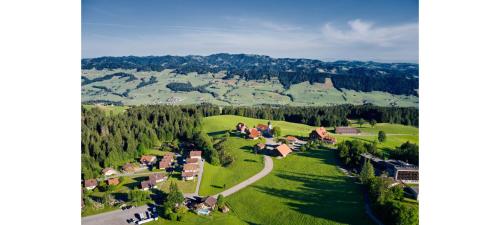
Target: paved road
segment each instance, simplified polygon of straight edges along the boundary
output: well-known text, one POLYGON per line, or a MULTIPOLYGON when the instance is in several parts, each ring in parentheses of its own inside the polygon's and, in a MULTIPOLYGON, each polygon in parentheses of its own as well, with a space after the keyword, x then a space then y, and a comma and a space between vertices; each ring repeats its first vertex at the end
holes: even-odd
POLYGON ((124 210, 117 210, 113 211, 85 217, 82 217, 82 225, 127 225, 126 219, 135 218, 134 214, 142 212, 144 213, 147 209, 148 207, 149 206, 145 205, 144 206, 136 207, 130 209, 124 210))
POLYGON ((205 160, 203 159, 200 164, 200 169, 197 178, 197 185, 194 193, 186 193, 185 192, 184 197, 192 198, 194 196, 198 196, 199 190, 201 184, 203 172, 205 160))
POLYGON ((255 182, 264 177, 272 171, 273 167, 273 162, 272 158, 266 155, 265 157, 264 155, 264 169, 260 171, 260 172, 248 179, 226 190, 222 192, 213 196, 213 197, 217 197, 220 194, 221 194, 226 197, 242 189, 255 182))

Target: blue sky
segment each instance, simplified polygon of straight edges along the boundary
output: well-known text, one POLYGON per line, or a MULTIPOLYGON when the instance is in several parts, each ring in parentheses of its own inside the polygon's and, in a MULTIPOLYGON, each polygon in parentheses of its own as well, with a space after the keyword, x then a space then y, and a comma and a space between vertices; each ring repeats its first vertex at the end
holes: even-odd
POLYGON ((262 54, 277 57, 309 58, 325 60, 370 60, 388 62, 418 62, 418 0, 344 0, 272 1, 255 0, 251 1, 165 0, 82 0, 82 57, 139 55, 206 55, 223 52, 234 53, 262 54))

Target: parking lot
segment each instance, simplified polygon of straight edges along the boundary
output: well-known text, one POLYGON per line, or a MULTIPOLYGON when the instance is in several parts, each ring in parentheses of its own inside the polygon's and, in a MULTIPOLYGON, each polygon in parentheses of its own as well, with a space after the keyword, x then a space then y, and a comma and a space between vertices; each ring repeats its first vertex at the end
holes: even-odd
MULTIPOLYGON (((131 218, 136 218, 135 214, 140 213, 144 213, 149 210, 146 204, 145 206, 135 207, 125 210, 121 210, 121 209, 105 213, 95 215, 82 218, 82 225, 128 225, 127 220, 131 218)), ((133 222, 129 224, 134 224, 133 222)))

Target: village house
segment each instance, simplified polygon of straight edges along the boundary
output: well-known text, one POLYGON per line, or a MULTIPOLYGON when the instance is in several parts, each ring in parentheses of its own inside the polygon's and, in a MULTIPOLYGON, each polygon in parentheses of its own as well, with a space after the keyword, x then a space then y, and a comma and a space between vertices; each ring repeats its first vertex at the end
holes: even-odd
POLYGON ((312 131, 309 136, 311 140, 319 140, 327 143, 332 144, 336 143, 336 138, 330 135, 329 134, 324 127, 319 127, 312 131))
POLYGON ((290 153, 293 151, 289 148, 289 146, 285 144, 282 144, 277 147, 276 146, 276 150, 278 154, 279 155, 283 157, 285 157, 290 153))
POLYGON ((84 180, 84 186, 87 190, 91 190, 97 187, 97 180, 95 179, 87 179, 89 180, 84 180))
POLYGON ((238 123, 236 127, 236 131, 244 134, 245 133, 246 133, 247 128, 245 124, 241 122, 239 123, 238 123))
POLYGON ((359 134, 360 132, 360 130, 356 128, 350 127, 336 127, 335 129, 335 133, 338 134, 359 134))
POLYGON ((120 182, 118 178, 111 178, 107 180, 107 184, 110 185, 118 185, 120 182))
POLYGON ((174 154, 170 152, 166 152, 168 153, 164 155, 162 159, 159 163, 159 166, 158 164, 159 169, 164 169, 169 168, 172 164, 174 160, 174 154))
POLYGON ((191 172, 195 173, 198 172, 199 167, 198 164, 185 164, 183 170, 185 172, 191 172))
POLYGON ((204 198, 200 204, 196 205, 196 213, 200 214, 204 214, 207 215, 208 213, 208 211, 210 211, 214 210, 216 205, 217 205, 217 199, 211 196, 204 198))
POLYGON ((196 158, 201 160, 202 158, 202 151, 191 151, 190 154, 190 158, 196 158))
POLYGON ((260 124, 257 125, 256 128, 259 132, 261 132, 262 135, 268 137, 272 137, 272 126, 271 121, 268 121, 268 125, 260 124))
POLYGON ((154 164, 155 163, 157 159, 156 156, 148 155, 143 155, 142 157, 141 155, 140 162, 141 164, 149 166, 154 164))
POLYGON ((158 187, 156 186, 156 182, 153 180, 148 180, 146 181, 142 181, 140 184, 140 189, 143 190, 147 190, 158 187))
POLYGON ((259 144, 254 145, 254 152, 261 152, 266 149, 266 144, 262 143, 257 143, 259 144))
POLYGON ((151 175, 149 175, 149 180, 154 181, 156 182, 154 183, 158 183, 166 180, 166 176, 164 174, 160 173, 155 173, 151 175))
POLYGON ((185 180, 193 180, 196 174, 197 173, 191 172, 185 172, 183 171, 181 175, 182 179, 185 180))
POLYGON ((102 170, 102 174, 105 176, 109 176, 115 174, 117 174, 117 171, 112 168, 107 167, 109 168, 105 168, 102 170))
POLYGON ((199 159, 197 158, 190 158, 186 160, 186 164, 198 164, 199 163, 199 159))
POLYGON ((135 167, 134 165, 130 163, 126 163, 126 164, 122 166, 122 170, 127 173, 131 173, 135 172, 135 167))
POLYGON ((248 138, 250 139, 254 139, 254 140, 259 138, 261 136, 261 132, 257 129, 256 128, 252 128, 248 130, 248 138))

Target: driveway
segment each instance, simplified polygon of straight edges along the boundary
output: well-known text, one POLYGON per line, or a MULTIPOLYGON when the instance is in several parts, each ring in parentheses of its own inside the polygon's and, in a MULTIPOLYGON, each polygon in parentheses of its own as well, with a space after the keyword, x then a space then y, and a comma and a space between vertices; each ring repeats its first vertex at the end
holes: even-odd
POLYGON ((272 171, 273 167, 273 162, 272 158, 266 155, 265 157, 264 155, 264 169, 260 171, 260 172, 248 179, 224 191, 218 194, 212 196, 216 198, 217 196, 221 194, 225 197, 226 197, 246 187, 264 177, 270 173, 272 171))
POLYGON ((82 221, 81 225, 127 225, 126 219, 135 218, 135 214, 138 213, 147 211, 148 205, 143 205, 145 206, 135 207, 130 209, 124 210, 117 210, 109 212, 99 214, 85 217, 82 217, 81 221, 82 221))

